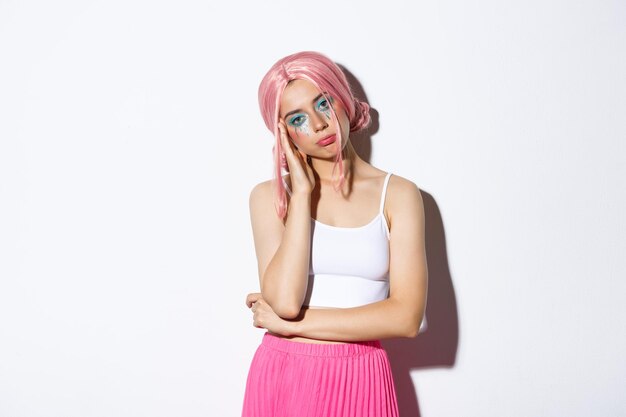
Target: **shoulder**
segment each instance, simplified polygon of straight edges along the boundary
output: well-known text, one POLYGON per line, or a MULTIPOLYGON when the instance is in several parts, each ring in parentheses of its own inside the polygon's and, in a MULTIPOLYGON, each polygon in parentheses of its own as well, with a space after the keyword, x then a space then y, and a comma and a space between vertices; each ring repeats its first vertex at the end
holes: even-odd
POLYGON ((257 184, 252 188, 250 192, 249 199, 250 209, 253 210, 262 206, 266 206, 271 203, 273 191, 273 184, 274 180, 270 179, 257 184))
MULTIPOLYGON (((278 224, 284 225, 285 219, 280 219, 278 212, 278 207, 276 199, 276 183, 274 179, 270 179, 257 184, 251 189, 249 197, 249 210, 254 224, 255 221, 266 222, 275 222, 278 224)), ((288 188, 289 186, 289 176, 283 176, 288 188)), ((289 194, 286 193, 287 203, 289 200, 289 194)))
POLYGON ((388 199, 401 200, 414 198, 421 199, 421 192, 419 188, 415 183, 408 179, 393 173, 392 174, 389 179, 388 186, 388 199))
POLYGON ((408 217, 419 218, 423 217, 423 201, 421 192, 419 188, 415 183, 408 179, 398 175, 392 174, 389 179, 386 198, 386 207, 391 221, 393 221, 393 217, 408 217))
MULTIPOLYGON (((273 200, 273 195, 275 184, 275 179, 270 179, 265 181, 264 181, 257 184, 251 189, 250 194, 250 205, 255 204, 261 202, 261 203, 273 200)), ((284 183, 286 183, 287 187, 291 187, 290 178, 289 173, 283 176, 284 183)))
POLYGON ((271 192, 272 184, 273 180, 270 179, 259 183, 254 186, 253 187, 250 192, 250 198, 259 198, 259 197, 271 192))

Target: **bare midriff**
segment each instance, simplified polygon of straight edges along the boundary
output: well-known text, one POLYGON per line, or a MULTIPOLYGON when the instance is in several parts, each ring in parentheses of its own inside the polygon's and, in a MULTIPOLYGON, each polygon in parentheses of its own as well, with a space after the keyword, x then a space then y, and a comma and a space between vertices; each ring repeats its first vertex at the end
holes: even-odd
MULTIPOLYGON (((272 333, 274 335, 291 341, 305 343, 329 344, 344 344, 349 342, 327 340, 315 339, 299 336, 286 336, 272 333)), ((313 309, 333 309, 336 307, 319 307, 309 306, 306 308, 313 309)))

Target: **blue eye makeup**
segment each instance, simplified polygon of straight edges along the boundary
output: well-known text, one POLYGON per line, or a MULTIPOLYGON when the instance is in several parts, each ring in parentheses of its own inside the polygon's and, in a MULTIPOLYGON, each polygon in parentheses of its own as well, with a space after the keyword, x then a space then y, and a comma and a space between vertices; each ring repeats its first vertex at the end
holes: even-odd
POLYGON ((303 125, 306 121, 306 119, 305 115, 299 114, 294 116, 289 119, 289 124, 295 127, 299 127, 303 125))
POLYGON ((317 110, 321 112, 325 115, 326 119, 330 120, 330 108, 334 100, 331 96, 328 96, 328 99, 324 98, 321 98, 318 102, 316 106, 317 110))
POLYGON ((297 136, 299 136, 299 133, 303 133, 309 136, 309 131, 308 127, 309 125, 308 120, 308 116, 305 114, 297 114, 289 119, 288 124, 293 127, 297 136))
POLYGON ((328 101, 326 98, 321 98, 318 102, 316 106, 318 110, 325 112, 330 110, 330 105, 334 102, 333 98, 329 96, 329 97, 328 101))
MULTIPOLYGON (((309 118, 307 113, 296 113, 288 118, 287 124, 296 130, 296 134, 304 133, 309 137, 309 118)), ((327 98, 321 97, 315 105, 315 110, 325 115, 326 119, 330 119, 330 113, 332 105, 334 99, 330 96, 327 98)))

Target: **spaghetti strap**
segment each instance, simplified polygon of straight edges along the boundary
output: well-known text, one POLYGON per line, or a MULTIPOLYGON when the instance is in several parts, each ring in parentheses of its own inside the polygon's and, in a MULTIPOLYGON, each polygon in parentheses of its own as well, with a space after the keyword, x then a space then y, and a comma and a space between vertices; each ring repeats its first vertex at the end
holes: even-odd
POLYGON ((379 212, 383 214, 383 211, 385 200, 386 193, 389 180, 390 176, 392 175, 391 172, 388 172, 385 178, 382 192, 381 196, 379 212))

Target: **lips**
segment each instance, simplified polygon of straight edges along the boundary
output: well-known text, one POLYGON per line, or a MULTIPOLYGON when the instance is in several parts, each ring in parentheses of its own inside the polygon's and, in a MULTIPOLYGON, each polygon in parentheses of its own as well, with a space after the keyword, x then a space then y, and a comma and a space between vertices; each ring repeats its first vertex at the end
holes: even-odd
POLYGON ((317 142, 317 144, 321 146, 325 146, 335 142, 336 138, 336 135, 333 134, 333 135, 328 136, 325 138, 317 142))

